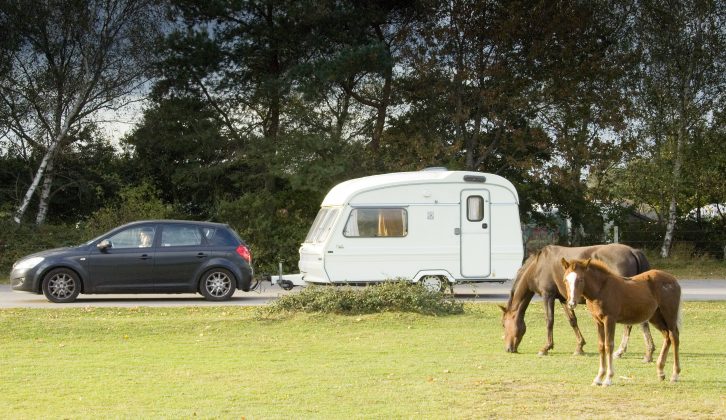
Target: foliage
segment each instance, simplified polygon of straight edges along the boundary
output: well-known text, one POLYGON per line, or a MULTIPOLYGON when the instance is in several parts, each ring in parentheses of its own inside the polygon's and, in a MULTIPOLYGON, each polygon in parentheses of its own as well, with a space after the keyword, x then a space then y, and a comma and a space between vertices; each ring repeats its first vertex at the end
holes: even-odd
POLYGON ((301 312, 328 313, 354 315, 384 312, 409 312, 427 315, 450 315, 463 313, 463 304, 454 300, 453 296, 446 296, 442 293, 429 291, 421 285, 411 283, 405 280, 386 282, 362 288, 355 288, 347 286, 315 286, 307 287, 299 293, 285 295, 273 302, 269 307, 270 313, 284 312, 288 313, 301 312))
POLYGON ((229 223, 251 247, 255 267, 258 272, 275 274, 278 270, 278 262, 283 261, 283 268, 286 272, 297 271, 298 249, 310 226, 311 222, 308 215, 316 212, 322 197, 303 192, 289 190, 284 194, 273 195, 265 192, 243 194, 238 200, 221 202, 214 217, 218 222, 229 223))
POLYGON ((95 235, 100 234, 117 226, 137 220, 150 219, 163 219, 168 217, 171 213, 170 208, 161 201, 157 190, 147 183, 133 187, 124 187, 119 193, 117 200, 109 205, 100 209, 92 214, 86 223, 87 229, 95 235))
POLYGON ((44 250, 81 244, 92 237, 87 230, 77 226, 46 224, 41 226, 29 225, 18 225, 8 219, 0 221, 0 278, 8 274, 13 263, 27 255, 44 250))

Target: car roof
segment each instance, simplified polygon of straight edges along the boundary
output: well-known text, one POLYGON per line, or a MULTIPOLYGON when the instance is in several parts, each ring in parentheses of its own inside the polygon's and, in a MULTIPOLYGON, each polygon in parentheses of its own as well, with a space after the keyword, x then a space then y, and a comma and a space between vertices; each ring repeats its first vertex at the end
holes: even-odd
POLYGON ((148 220, 141 220, 128 223, 122 226, 124 227, 128 227, 136 225, 149 224, 160 223, 171 224, 169 223, 178 224, 198 225, 207 226, 221 228, 226 228, 230 227, 226 224, 213 222, 203 221, 179 220, 167 219, 152 219, 148 220))

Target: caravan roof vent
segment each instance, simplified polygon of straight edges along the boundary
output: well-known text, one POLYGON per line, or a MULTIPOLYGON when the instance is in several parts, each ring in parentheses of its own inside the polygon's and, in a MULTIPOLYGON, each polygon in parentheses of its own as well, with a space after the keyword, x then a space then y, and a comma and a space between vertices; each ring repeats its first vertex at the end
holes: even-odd
POLYGON ((445 167, 429 167, 422 169, 422 171, 445 171, 449 170, 445 167))
POLYGON ((486 181, 486 177, 481 175, 465 175, 463 178, 465 182, 472 182, 485 183, 486 181))

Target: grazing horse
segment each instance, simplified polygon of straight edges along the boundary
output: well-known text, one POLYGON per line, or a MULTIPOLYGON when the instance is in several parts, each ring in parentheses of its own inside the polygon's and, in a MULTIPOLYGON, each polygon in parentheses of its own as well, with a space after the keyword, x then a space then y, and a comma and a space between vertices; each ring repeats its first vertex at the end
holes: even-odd
MULTIPOLYGON (((517 273, 506 307, 500 306, 503 312, 502 319, 504 329, 505 351, 515 353, 526 331, 526 325, 524 319, 525 312, 535 293, 541 296, 544 304, 547 333, 547 341, 538 354, 545 355, 554 347, 553 337, 554 307, 555 298, 560 301, 578 342, 575 354, 583 354, 584 339, 577 324, 577 319, 573 311, 565 305, 564 293, 558 288, 558 283, 562 278, 564 272, 560 263, 560 258, 594 258, 602 260, 620 274, 626 276, 633 276, 649 269, 649 263, 643 252, 621 244, 609 244, 584 247, 566 247, 549 245, 529 257, 517 273)), ((643 360, 650 363, 655 348, 647 321, 642 326, 647 349, 643 360)), ((619 352, 621 355, 626 350, 631 326, 626 326, 619 352)))
POLYGON ((598 330, 600 361, 599 371, 592 385, 611 386, 613 374, 613 362, 614 332, 616 323, 632 324, 648 321, 664 334, 664 342, 657 363, 657 374, 662 381, 665 377, 664 367, 669 348, 673 344, 674 360, 671 382, 676 382, 681 371, 679 359, 679 333, 681 321, 681 288, 674 276, 662 271, 651 270, 628 279, 616 274, 600 261, 576 259, 568 261, 564 258, 560 261, 564 270, 563 282, 566 290, 568 306, 573 309, 581 298, 585 297, 587 307, 595 321, 598 330))

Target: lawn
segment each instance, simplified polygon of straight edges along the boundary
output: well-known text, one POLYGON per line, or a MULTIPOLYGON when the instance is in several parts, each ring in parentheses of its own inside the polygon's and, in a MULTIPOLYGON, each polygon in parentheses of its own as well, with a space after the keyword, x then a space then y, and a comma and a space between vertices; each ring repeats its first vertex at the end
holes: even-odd
POLYGON ((657 381, 654 364, 642 364, 643 341, 634 330, 629 353, 616 363, 615 386, 603 388, 589 386, 597 370, 596 339, 592 321, 581 308, 578 312, 587 343, 585 356, 571 356, 576 340, 560 313, 556 314, 555 349, 547 358, 535 355, 545 339, 541 305, 532 305, 527 315, 528 329, 518 355, 503 352, 499 310, 494 304, 469 304, 464 315, 438 317, 395 313, 355 316, 323 315, 297 315, 276 319, 263 318, 259 309, 242 307, 14 310, 0 310, 0 404, 5 418, 165 417, 170 418, 370 418, 595 417, 633 417, 726 418, 726 337, 722 333, 726 303, 685 303, 681 353, 683 370, 679 384, 657 381))

